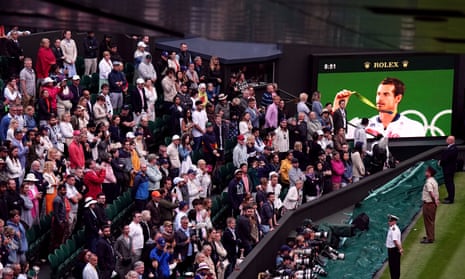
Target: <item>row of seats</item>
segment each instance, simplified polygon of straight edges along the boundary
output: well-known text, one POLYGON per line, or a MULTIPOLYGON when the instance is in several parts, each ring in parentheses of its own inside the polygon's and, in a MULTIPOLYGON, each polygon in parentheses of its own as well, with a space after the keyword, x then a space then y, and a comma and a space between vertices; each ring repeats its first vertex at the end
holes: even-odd
MULTIPOLYGON (((49 260, 52 272, 52 278, 68 278, 66 277, 74 266, 78 257, 84 248, 86 242, 84 228, 73 234, 68 240, 52 253, 48 255, 48 260, 49 260)), ((133 207, 133 202, 130 190, 128 190, 120 196, 111 204, 107 206, 106 211, 107 216, 112 222, 112 231, 119 231, 120 227, 129 220, 133 207)))
POLYGON ((45 215, 40 217, 39 222, 35 224, 26 231, 26 236, 29 246, 27 253, 27 257, 33 261, 37 259, 41 254, 41 248, 47 247, 47 242, 48 244, 50 238, 52 217, 49 213, 49 215, 45 215))

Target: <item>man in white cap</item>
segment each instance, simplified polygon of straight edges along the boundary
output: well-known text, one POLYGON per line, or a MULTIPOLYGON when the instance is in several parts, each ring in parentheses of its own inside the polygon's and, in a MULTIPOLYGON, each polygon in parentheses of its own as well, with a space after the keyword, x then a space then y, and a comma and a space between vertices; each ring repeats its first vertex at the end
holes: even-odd
POLYGON ((112 104, 113 109, 115 109, 118 113, 121 108, 123 104, 123 98, 122 93, 127 91, 127 81, 125 75, 122 71, 122 63, 118 61, 112 61, 113 67, 112 71, 108 75, 108 81, 110 88, 110 96, 112 104))
POLYGON ((173 135, 172 138, 172 142, 168 145, 167 150, 167 154, 169 158, 171 166, 171 170, 170 170, 172 178, 173 177, 177 177, 179 174, 179 170, 181 166, 181 163, 179 157, 179 153, 178 149, 180 144, 180 139, 181 139, 179 135, 173 135))
POLYGON ((142 78, 138 78, 136 81, 136 87, 131 93, 131 100, 132 110, 134 115, 134 119, 138 124, 140 118, 143 113, 147 112, 147 99, 144 87, 146 81, 142 78))
POLYGON ((399 228, 397 225, 398 217, 394 215, 388 214, 388 223, 389 227, 386 240, 386 246, 388 250, 388 258, 390 274, 392 279, 400 279, 400 258, 403 253, 403 250, 401 240, 401 233, 399 228))

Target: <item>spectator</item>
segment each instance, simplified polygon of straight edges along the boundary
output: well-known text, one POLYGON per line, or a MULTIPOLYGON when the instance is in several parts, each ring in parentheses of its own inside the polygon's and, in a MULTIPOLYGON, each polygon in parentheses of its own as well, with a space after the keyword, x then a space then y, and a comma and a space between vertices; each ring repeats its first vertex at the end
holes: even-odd
POLYGON ((235 170, 234 174, 234 178, 229 182, 228 189, 228 194, 232 208, 232 216, 237 216, 240 212, 239 207, 243 200, 246 194, 243 181, 242 179, 243 171, 239 168, 235 170))
POLYGON ((365 176, 365 167, 363 162, 364 154, 361 144, 356 144, 351 155, 352 163, 353 183, 357 182, 362 178, 365 176))
POLYGON ((86 168, 84 178, 84 183, 87 187, 89 190, 87 194, 86 193, 86 197, 91 197, 95 199, 96 198, 98 193, 102 192, 102 184, 105 178, 106 173, 105 169, 101 168, 94 160, 87 160, 85 163, 86 168))
MULTIPOLYGON (((273 130, 277 128, 278 126, 278 121, 280 121, 280 119, 278 119, 278 106, 281 100, 281 98, 277 95, 273 97, 273 102, 266 106, 265 124, 264 128, 268 128, 269 130, 273 130)), ((262 97, 262 107, 263 105, 263 101, 266 98, 262 97)), ((267 89, 267 91, 269 86, 268 84, 267 89)), ((264 95, 265 96, 266 92, 264 95)))
POLYGON ((118 238, 114 244, 114 252, 116 256, 116 263, 115 270, 119 275, 121 279, 124 275, 128 273, 132 266, 133 248, 132 239, 129 235, 130 230, 129 225, 124 225, 121 231, 121 234, 118 238))
POLYGON ((51 233, 51 239, 50 252, 52 252, 65 242, 66 239, 68 238, 70 233, 69 228, 69 217, 70 205, 69 201, 66 196, 67 194, 67 190, 66 185, 62 184, 57 188, 58 193, 53 202, 53 217, 51 233))
POLYGON ((129 226, 129 236, 131 237, 133 245, 133 261, 136 262, 140 259, 142 251, 144 244, 144 239, 143 232, 142 228, 140 224, 142 217, 141 213, 137 212, 135 212, 132 217, 132 221, 129 226))
POLYGON ((196 101, 195 103, 196 109, 192 114, 193 125, 194 123, 192 134, 193 132, 193 140, 194 144, 193 149, 195 151, 199 150, 201 146, 201 142, 202 136, 205 132, 206 124, 208 121, 207 115, 205 111, 201 101, 196 101))
POLYGON ((281 184, 278 183, 279 179, 279 177, 278 173, 274 172, 270 172, 269 176, 269 180, 268 184, 266 188, 266 193, 270 193, 270 192, 275 194, 274 205, 275 210, 278 211, 281 209, 282 205, 282 201, 280 197, 282 188, 281 184))
POLYGON ((116 264, 116 255, 111 238, 111 230, 109 225, 102 226, 102 235, 97 242, 97 255, 99 259, 98 265, 99 271, 99 279, 109 279, 113 277, 112 274, 114 272, 116 264))
POLYGON ((237 219, 237 226, 236 233, 237 231, 237 236, 240 240, 239 247, 244 250, 244 256, 247 256, 253 248, 253 241, 251 233, 252 227, 250 219, 254 213, 254 209, 250 206, 246 206, 243 210, 244 214, 239 216, 237 219))
POLYGON ((37 78, 39 83, 44 79, 49 76, 50 68, 53 65, 57 63, 57 61, 53 52, 50 48, 50 40, 47 38, 42 38, 40 45, 40 47, 37 54, 36 65, 37 78))
POLYGON ((195 236, 191 234, 191 232, 188 226, 189 225, 189 221, 187 216, 183 216, 180 220, 181 226, 176 230, 175 235, 176 246, 174 252, 174 257, 181 260, 178 265, 178 270, 182 273, 191 270, 191 267, 194 260, 194 250, 193 243, 195 240, 195 236))
POLYGON ((28 242, 26 236, 26 230, 21 222, 20 213, 18 210, 12 209, 14 210, 10 210, 10 219, 6 223, 7 226, 13 229, 14 235, 10 235, 10 237, 15 239, 18 245, 17 256, 17 261, 13 261, 13 263, 17 263, 26 264, 26 253, 28 250, 28 242))
POLYGON ((289 185, 290 187, 294 187, 295 186, 297 181, 302 180, 300 181, 304 182, 306 178, 304 174, 300 168, 299 167, 299 161, 297 158, 293 158, 292 161, 292 166, 288 173, 289 175, 289 185))
POLYGON ((333 152, 333 157, 331 161, 331 167, 332 175, 331 179, 332 183, 332 190, 339 190, 341 186, 342 181, 342 177, 344 173, 344 164, 340 158, 340 153, 336 151, 333 152))
POLYGON ((167 154, 169 157, 171 168, 170 175, 173 177, 178 177, 181 166, 180 156, 179 151, 180 147, 181 139, 179 135, 173 135, 170 143, 167 148, 167 154))
POLYGON ((279 128, 278 126, 275 131, 275 137, 273 142, 273 146, 275 150, 282 154, 288 151, 289 149, 289 131, 287 128, 287 120, 284 118, 280 120, 279 128))
POLYGON ((84 74, 89 76, 97 72, 97 58, 99 51, 98 47, 99 47, 98 43, 95 37, 95 33, 92 31, 87 31, 87 36, 84 40, 84 57, 85 69, 84 74))
POLYGON ((247 163, 248 156, 247 153, 247 148, 245 144, 245 139, 244 135, 241 135, 237 136, 237 144, 234 148, 233 153, 233 160, 234 166, 239 169, 242 163, 247 163))
POLYGON ((82 277, 84 279, 100 279, 99 274, 97 270, 98 263, 98 259, 97 255, 92 253, 89 258, 89 261, 85 266, 83 270, 82 277))
POLYGON ((108 75, 108 82, 110 86, 110 95, 112 106, 114 110, 118 111, 122 108, 123 104, 123 98, 122 93, 127 91, 127 85, 128 87, 127 81, 125 75, 122 71, 122 64, 120 61, 112 60, 113 69, 111 71, 108 75))
POLYGON ((95 204, 98 202, 90 197, 87 197, 84 202, 83 219, 85 227, 86 247, 91 251, 96 251, 96 245, 98 240, 99 234, 101 231, 99 225, 99 221, 95 211, 95 204))
POLYGON ((135 207, 136 211, 141 211, 145 208, 146 202, 148 198, 148 192, 149 180, 146 174, 147 166, 145 162, 140 164, 140 170, 136 175, 134 179, 134 185, 132 189, 133 196, 135 200, 135 207))
POLYGON ((368 118, 362 118, 360 125, 358 126, 354 132, 354 146, 358 145, 356 144, 361 144, 362 146, 362 150, 366 150, 367 146, 367 135, 365 130, 368 125, 369 121, 368 118))
POLYGON ((290 187, 283 202, 283 208, 287 211, 291 211, 297 209, 302 203, 303 194, 302 191, 304 181, 300 179, 299 179, 295 181, 295 185, 290 187))
POLYGON ((156 274, 160 277, 157 278, 166 278, 166 279, 170 278, 171 271, 170 270, 170 264, 172 260, 173 256, 173 252, 172 247, 166 248, 166 240, 162 237, 157 239, 156 243, 156 247, 150 252, 150 259, 157 262, 156 274))
POLYGON ((77 53, 78 53, 75 41, 71 38, 72 34, 70 30, 66 30, 63 34, 63 38, 61 42, 61 49, 63 50, 64 58, 64 67, 68 69, 68 77, 70 78, 77 74, 76 70, 75 61, 76 63, 77 53))

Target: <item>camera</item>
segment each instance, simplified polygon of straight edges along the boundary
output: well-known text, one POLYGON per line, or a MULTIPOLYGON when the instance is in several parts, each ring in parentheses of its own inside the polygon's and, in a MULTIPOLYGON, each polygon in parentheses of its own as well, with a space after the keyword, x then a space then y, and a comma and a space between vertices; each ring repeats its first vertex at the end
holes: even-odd
POLYGON ((303 265, 310 265, 312 262, 310 258, 298 258, 295 260, 296 264, 303 265))
POLYGON ((328 232, 320 231, 322 232, 315 232, 314 234, 314 238, 317 239, 327 238, 328 236, 328 232))
POLYGON ((323 252, 324 252, 324 254, 333 260, 343 260, 345 259, 345 255, 344 253, 340 253, 335 249, 328 245, 323 252))
POLYGON ((312 269, 313 273, 317 274, 323 277, 325 277, 329 274, 324 270, 324 268, 319 265, 315 265, 312 269))
POLYGON ((299 270, 294 273, 294 277, 297 279, 316 279, 318 278, 317 274, 312 271, 312 269, 306 269, 302 270, 299 270))
POLYGON ((304 249, 295 249, 294 252, 295 254, 302 255, 311 255, 313 251, 313 249, 311 248, 306 248, 304 249))

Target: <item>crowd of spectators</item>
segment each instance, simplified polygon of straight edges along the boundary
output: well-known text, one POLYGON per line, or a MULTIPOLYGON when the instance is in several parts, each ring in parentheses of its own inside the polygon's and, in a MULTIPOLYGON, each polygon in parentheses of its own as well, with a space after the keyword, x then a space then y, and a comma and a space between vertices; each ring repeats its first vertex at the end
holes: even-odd
POLYGON ((148 35, 140 37, 132 61, 124 61, 110 35, 106 35, 99 44, 92 31, 82 42, 75 42, 69 29, 58 39, 42 38, 36 57, 24 57, 18 37, 19 32, 14 30, 5 38, 7 47, 2 54, 12 62, 3 90, 0 129, 0 172, 1 264, 26 267, 28 245, 25 232, 45 214, 52 214, 50 253, 57 248, 81 226, 85 226, 86 248, 74 271, 77 278, 110 278, 116 274, 122 278, 173 278, 180 276, 202 278, 226 278, 236 267, 238 258, 246 256, 263 236, 279 226, 279 217, 302 204, 357 181, 366 175, 363 160, 366 148, 366 136, 361 128, 351 151, 345 136, 347 121, 343 103, 333 110, 331 102, 322 106, 320 92, 314 92, 309 105, 307 93, 300 93, 295 115, 288 112, 276 84, 268 84, 261 100, 256 99, 254 87, 247 84, 246 72, 234 73, 226 80, 218 57, 212 57, 208 63, 190 53, 187 44, 182 43, 178 52, 162 52, 159 58, 152 57, 148 35), (237 142, 232 151, 232 160, 236 170, 226 189, 231 208, 226 228, 216 228, 211 220, 212 173, 226 161, 226 142, 237 142), (131 191, 135 207, 131 223, 123 226, 116 241, 111 233, 111 221, 105 216, 105 207, 125 191, 131 191), (84 47, 85 75, 98 73, 100 92, 92 92, 80 84, 81 78, 76 69, 77 50, 84 47), (165 115, 170 115, 164 135, 153 134, 148 124, 165 115), (128 80, 124 71, 125 62, 135 66, 134 85, 128 80), (156 145, 156 138, 167 136, 172 140, 166 145, 156 145), (193 152, 200 153, 203 159, 193 162, 193 152))

